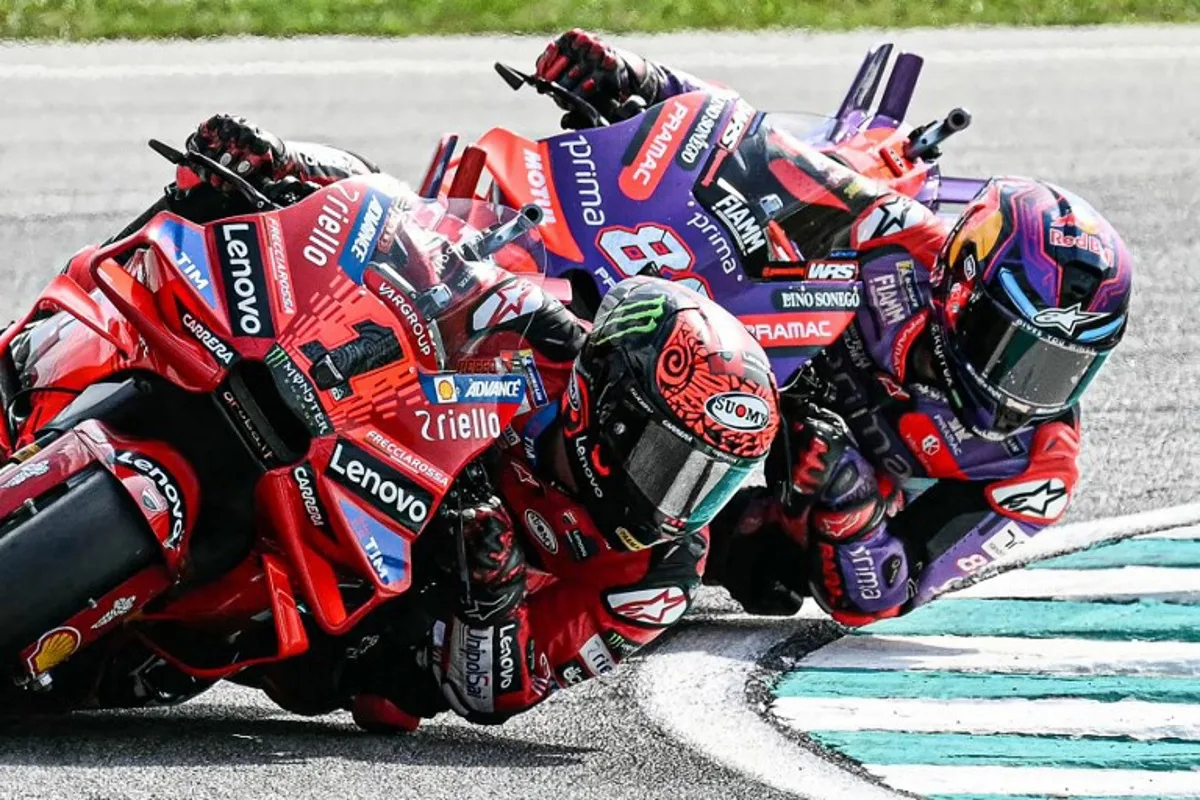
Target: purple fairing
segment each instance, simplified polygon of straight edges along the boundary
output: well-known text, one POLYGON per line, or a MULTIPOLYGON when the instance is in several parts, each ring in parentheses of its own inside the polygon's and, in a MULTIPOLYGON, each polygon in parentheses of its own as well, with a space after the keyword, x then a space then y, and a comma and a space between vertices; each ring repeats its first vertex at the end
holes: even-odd
POLYGON ((859 609, 869 612, 880 611, 902 605, 908 598, 909 567, 904 543, 881 526, 874 531, 855 541, 835 546, 839 568, 843 578, 847 598, 859 609))
MULTIPOLYGON (((592 286, 599 295, 653 261, 658 273, 706 292, 739 317, 761 326, 756 332, 770 360, 779 383, 784 384, 830 342, 842 322, 834 312, 845 308, 779 309, 780 291, 862 289, 853 281, 816 285, 785 277, 769 281, 758 277, 765 246, 748 258, 742 237, 711 209, 719 177, 712 174, 724 156, 723 137, 742 142, 741 153, 770 116, 752 110, 735 93, 661 65, 666 98, 689 102, 689 111, 670 142, 666 165, 656 165, 654 191, 643 201, 623 191, 621 176, 646 142, 662 131, 663 103, 632 119, 607 127, 561 134, 544 140, 561 213, 582 257, 577 259, 550 251, 548 273, 592 286), (627 257, 645 245, 658 248, 653 259, 627 257), (789 334, 770 340, 758 333, 789 334), (737 119, 739 112, 751 114, 748 120, 737 119)), ((902 53, 896 61, 876 114, 869 111, 893 48, 883 44, 869 53, 836 116, 798 135, 816 148, 831 146, 869 128, 896 125, 906 111, 922 64, 918 56, 902 53)), ((931 208, 963 193, 933 168, 921 196, 931 208)), ((742 223, 742 235, 763 237, 770 208, 758 206, 747 209, 752 217, 742 223)), ((770 180, 765 163, 749 166, 751 181, 770 180)), ((820 251, 803 253, 808 258, 824 255, 820 251)), ((759 142, 756 160, 764 162, 759 142)), ((816 165, 817 174, 829 167, 816 165)))
POLYGON ((925 604, 939 595, 969 583, 971 574, 1021 546, 1048 529, 993 514, 968 531, 945 551, 925 566, 920 575, 910 605, 914 607, 925 604))

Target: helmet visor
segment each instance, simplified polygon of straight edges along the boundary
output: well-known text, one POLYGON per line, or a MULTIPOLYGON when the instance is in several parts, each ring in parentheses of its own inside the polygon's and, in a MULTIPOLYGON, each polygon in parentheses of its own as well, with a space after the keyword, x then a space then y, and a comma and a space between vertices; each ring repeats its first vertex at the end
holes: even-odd
POLYGON ((696 530, 707 524, 742 486, 759 460, 728 461, 719 459, 694 443, 690 443, 657 422, 652 421, 645 426, 623 466, 632 484, 661 517, 656 522, 682 527, 686 531, 696 530))
POLYGON ((989 393, 998 392, 1006 398, 1042 411, 1060 410, 1074 403, 1102 365, 1108 354, 1038 334, 1033 325, 1020 318, 985 295, 980 294, 970 300, 958 320, 953 338, 960 356, 971 374, 989 393))

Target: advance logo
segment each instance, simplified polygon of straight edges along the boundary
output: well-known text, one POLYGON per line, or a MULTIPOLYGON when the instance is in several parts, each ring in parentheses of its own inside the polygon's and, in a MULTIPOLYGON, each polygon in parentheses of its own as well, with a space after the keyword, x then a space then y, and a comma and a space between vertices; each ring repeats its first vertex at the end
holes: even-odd
POLYGON ((352 443, 339 439, 335 445, 328 469, 329 477, 382 512, 412 534, 418 534, 428 519, 433 502, 431 494, 352 443))
POLYGON ((275 332, 264 276, 264 270, 257 225, 250 222, 221 224, 215 227, 216 246, 222 277, 225 304, 231 319, 234 335, 241 336, 274 338, 275 332))

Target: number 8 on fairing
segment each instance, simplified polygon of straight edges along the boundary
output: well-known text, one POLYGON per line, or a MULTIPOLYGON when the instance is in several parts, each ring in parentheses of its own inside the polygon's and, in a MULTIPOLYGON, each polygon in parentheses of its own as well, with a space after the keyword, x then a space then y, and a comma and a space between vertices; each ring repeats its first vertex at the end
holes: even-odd
POLYGON ((692 267, 694 256, 678 235, 670 229, 656 224, 646 223, 631 229, 617 226, 601 231, 597 239, 597 246, 624 277, 631 277, 639 274, 652 264, 660 271, 685 272, 692 267))

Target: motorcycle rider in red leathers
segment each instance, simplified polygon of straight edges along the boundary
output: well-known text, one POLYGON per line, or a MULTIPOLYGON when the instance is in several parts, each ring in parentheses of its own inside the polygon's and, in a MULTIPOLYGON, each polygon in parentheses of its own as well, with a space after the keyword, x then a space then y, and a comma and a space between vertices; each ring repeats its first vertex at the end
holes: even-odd
MULTIPOLYGON (((705 582, 722 584, 749 612, 791 615, 809 594, 838 621, 854 626, 908 612, 1032 538, 1065 512, 1078 476, 1079 398, 1124 333, 1131 285, 1131 259, 1120 237, 1091 206, 1071 193, 1044 182, 1008 178, 989 181, 951 227, 917 203, 865 180, 792 137, 780 135, 760 195, 798 199, 802 211, 771 221, 786 234, 778 259, 792 260, 823 234, 816 215, 838 205, 858 215, 845 219, 850 241, 837 244, 855 251, 866 299, 846 332, 782 398, 785 435, 768 465, 769 490, 743 492, 714 522, 705 582), (824 209, 812 211, 814 195, 832 198, 824 209), (854 185, 857 196, 835 194, 835 185, 854 185)), ((537 73, 592 101, 613 122, 632 97, 651 105, 688 91, 726 91, 608 45, 578 28, 551 41, 537 63, 537 73)), ((587 123, 568 113, 563 125, 582 128, 587 123)))
MULTIPOLYGON (((528 377, 528 406, 488 455, 471 466, 441 506, 463 544, 451 573, 461 576, 444 613, 414 636, 396 631, 387 605, 338 640, 310 630, 311 651, 300 658, 243 674, 237 680, 262 688, 280 705, 300 713, 321 713, 349 706, 363 728, 408 729, 448 707, 475 723, 497 723, 540 702, 555 690, 604 673, 678 620, 688 608, 708 551, 708 523, 764 460, 779 426, 778 399, 770 367, 760 346, 730 313, 686 287, 650 277, 627 280, 607 295, 589 327, 533 283, 501 271, 498 279, 482 282, 475 301, 437 320, 447 353, 467 354, 447 365, 463 372, 515 371, 528 377)), ((257 183, 276 198, 297 199, 315 186, 375 169, 357 156, 320 146, 283 142, 243 120, 222 115, 203 124, 188 144, 257 183)), ((243 211, 218 177, 203 176, 221 192, 202 186, 167 207, 198 222, 243 211)), ((401 275, 419 274, 419 245, 391 249, 401 275)), ((429 282, 452 280, 427 268, 429 282)))

